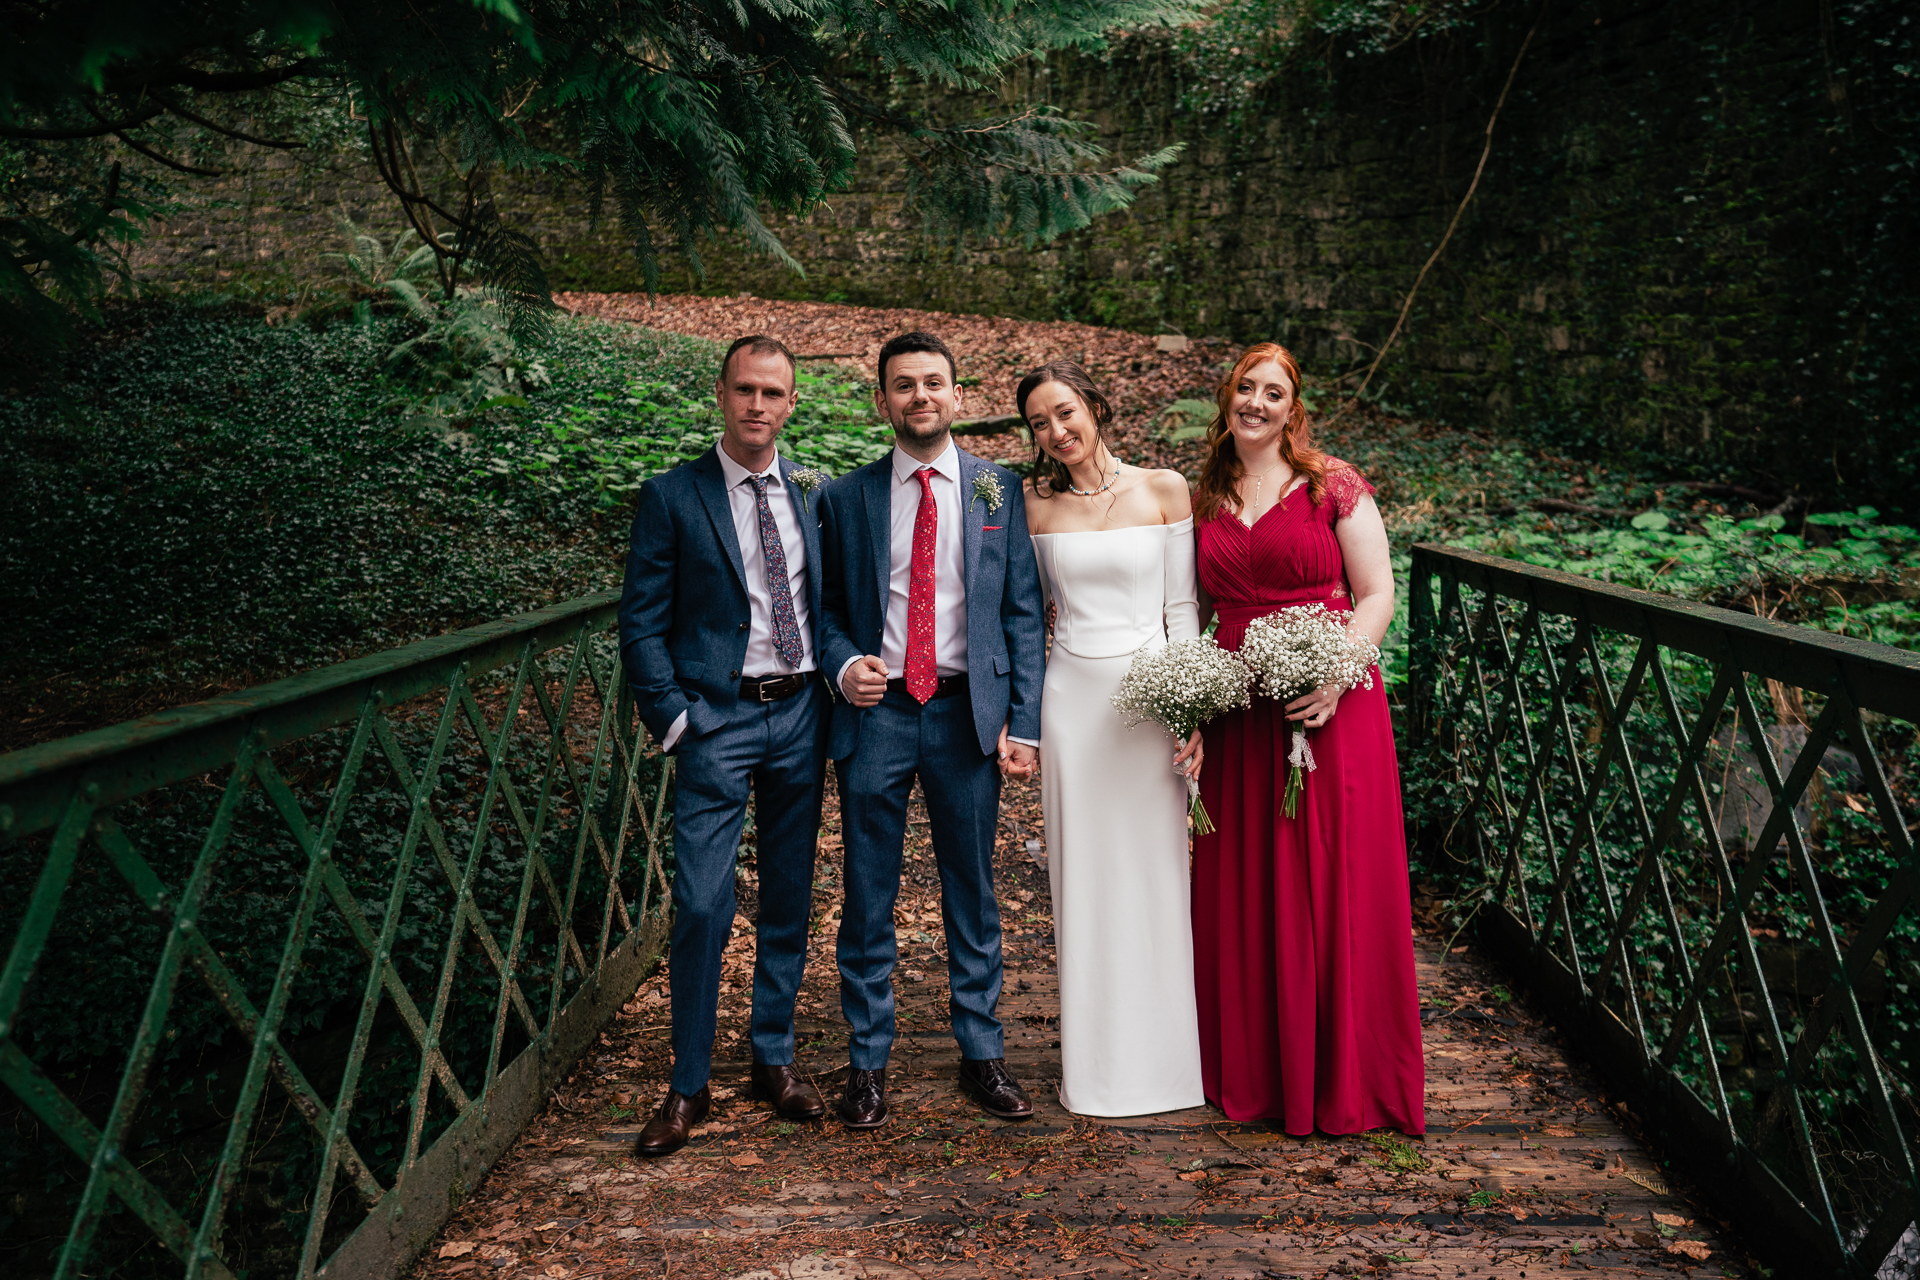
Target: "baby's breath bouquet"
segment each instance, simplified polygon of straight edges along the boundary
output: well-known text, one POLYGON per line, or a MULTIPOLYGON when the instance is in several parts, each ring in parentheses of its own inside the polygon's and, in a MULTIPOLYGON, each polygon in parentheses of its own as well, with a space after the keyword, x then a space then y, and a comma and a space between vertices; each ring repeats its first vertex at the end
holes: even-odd
MULTIPOLYGON (((1250 671, 1208 638, 1201 635, 1137 653, 1111 702, 1120 712, 1130 717, 1129 729, 1148 719, 1162 725, 1182 743, 1198 728, 1229 709, 1249 706, 1250 671)), ((1189 812, 1196 834, 1210 834, 1214 828, 1199 795, 1198 785, 1190 776, 1186 778, 1189 795, 1189 812)))
MULTIPOLYGON (((1347 631, 1345 615, 1329 611, 1323 604, 1288 607, 1249 624, 1237 656, 1259 681, 1260 691, 1283 704, 1327 684, 1372 688, 1372 669, 1380 657, 1379 648, 1363 637, 1357 639, 1347 631)), ((1298 798, 1305 786, 1305 773, 1316 768, 1306 729, 1295 725, 1288 759, 1290 768, 1282 805, 1283 814, 1290 818, 1296 815, 1298 798)))

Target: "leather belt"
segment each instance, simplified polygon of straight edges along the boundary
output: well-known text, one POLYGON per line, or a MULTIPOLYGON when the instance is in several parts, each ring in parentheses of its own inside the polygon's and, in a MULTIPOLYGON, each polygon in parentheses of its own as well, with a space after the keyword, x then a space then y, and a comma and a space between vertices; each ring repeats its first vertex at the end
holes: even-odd
MULTIPOLYGON (((963 672, 952 675, 939 677, 931 700, 947 698, 966 693, 969 687, 967 673, 963 672)), ((889 692, 898 692, 911 697, 905 678, 893 678, 888 681, 887 687, 889 692)))
POLYGON ((781 700, 798 694, 806 689, 817 672, 809 671, 789 675, 761 677, 746 677, 741 680, 738 697, 743 701, 768 702, 781 700))

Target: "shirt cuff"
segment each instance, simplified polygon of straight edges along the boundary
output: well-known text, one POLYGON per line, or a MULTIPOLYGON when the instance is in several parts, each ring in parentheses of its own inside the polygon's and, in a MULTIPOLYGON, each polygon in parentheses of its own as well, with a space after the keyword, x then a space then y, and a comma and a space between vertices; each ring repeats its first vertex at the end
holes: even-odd
POLYGON ((675 720, 662 740, 662 751, 671 752, 687 726, 688 718, 688 712, 683 710, 675 720))
POLYGON ((1008 741, 1012 743, 1017 743, 1030 746, 1038 749, 1041 745, 1038 740, 1031 739, 1009 735, 1008 741))

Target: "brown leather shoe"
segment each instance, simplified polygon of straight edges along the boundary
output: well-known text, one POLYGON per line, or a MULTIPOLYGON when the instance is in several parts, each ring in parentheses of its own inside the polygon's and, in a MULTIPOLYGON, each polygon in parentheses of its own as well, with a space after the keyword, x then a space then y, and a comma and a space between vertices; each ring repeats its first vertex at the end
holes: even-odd
POLYGON ((850 1069, 844 1095, 836 1106, 837 1113, 847 1128, 859 1130, 879 1128, 891 1120, 886 1097, 885 1068, 877 1070, 850 1069))
POLYGON ((685 1145, 691 1129, 707 1117, 711 1100, 709 1086, 703 1086, 696 1094, 689 1097, 671 1089, 653 1118, 644 1128, 635 1146, 635 1155, 642 1157, 659 1157, 671 1154, 685 1145))
POLYGON ((778 1115, 788 1120, 815 1120, 824 1116, 824 1104, 818 1090, 791 1065, 768 1065, 755 1062, 751 1068, 751 1097, 771 1101, 778 1115))
POLYGON ((961 1088, 990 1114, 1002 1119, 1021 1120, 1030 1118, 1033 1113, 1032 1103, 1005 1067, 1005 1059, 973 1060, 962 1058, 959 1076, 961 1088))

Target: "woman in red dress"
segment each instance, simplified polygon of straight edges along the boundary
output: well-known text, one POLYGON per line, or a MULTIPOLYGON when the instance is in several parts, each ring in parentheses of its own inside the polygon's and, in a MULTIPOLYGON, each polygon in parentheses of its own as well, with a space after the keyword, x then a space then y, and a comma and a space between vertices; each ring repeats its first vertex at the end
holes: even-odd
MULTIPOLYGON (((1354 1133, 1388 1125, 1407 1134, 1424 1133, 1424 1075, 1399 777, 1385 687, 1376 668, 1372 688, 1323 687, 1283 706, 1263 696, 1206 726, 1203 800, 1218 829, 1195 840, 1192 910, 1204 1094, 1233 1120, 1279 1119, 1288 1133, 1354 1133), (1293 723, 1308 727, 1315 761, 1293 819, 1280 813, 1293 723)), ((1317 603, 1349 613, 1349 631, 1381 643, 1393 613, 1393 584, 1386 533, 1369 485, 1352 466, 1313 448, 1294 358, 1276 343, 1250 347, 1220 386, 1207 463, 1194 496, 1202 621, 1217 610, 1219 645, 1237 650, 1249 622, 1287 606, 1317 603)))

